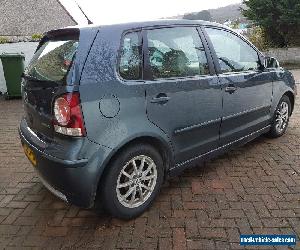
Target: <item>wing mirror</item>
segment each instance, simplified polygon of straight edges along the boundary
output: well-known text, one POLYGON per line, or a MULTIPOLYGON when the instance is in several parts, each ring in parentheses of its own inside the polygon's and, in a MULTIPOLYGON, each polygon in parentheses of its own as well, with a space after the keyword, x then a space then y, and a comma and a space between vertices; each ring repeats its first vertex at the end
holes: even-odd
POLYGON ((273 57, 265 57, 264 60, 264 67, 267 68, 280 68, 280 65, 277 59, 273 57))

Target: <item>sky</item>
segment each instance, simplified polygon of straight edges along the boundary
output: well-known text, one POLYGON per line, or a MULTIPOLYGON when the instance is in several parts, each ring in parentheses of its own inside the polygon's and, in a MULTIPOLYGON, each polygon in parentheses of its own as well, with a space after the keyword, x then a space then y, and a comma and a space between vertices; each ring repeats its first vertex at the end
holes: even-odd
POLYGON ((241 0, 150 0, 146 1, 138 0, 107 0, 103 1, 99 0, 60 0, 74 17, 80 24, 86 24, 86 20, 77 7, 75 1, 78 3, 87 15, 94 23, 101 24, 109 24, 127 22, 151 20, 183 14, 189 12, 197 12, 202 10, 221 7, 241 2, 241 0))

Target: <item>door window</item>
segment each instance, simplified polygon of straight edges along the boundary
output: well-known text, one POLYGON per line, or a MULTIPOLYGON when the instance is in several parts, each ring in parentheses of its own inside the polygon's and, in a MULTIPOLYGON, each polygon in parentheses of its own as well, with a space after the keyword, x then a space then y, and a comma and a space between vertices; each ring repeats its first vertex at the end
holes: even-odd
POLYGON ((141 75, 142 55, 141 57, 142 48, 138 32, 133 32, 125 35, 123 39, 123 42, 121 50, 120 57, 119 69, 120 75, 123 79, 130 80, 136 80, 141 79, 141 75))
POLYGON ((237 36, 229 32, 222 30, 211 28, 206 28, 206 31, 214 47, 217 57, 218 57, 220 66, 223 73, 228 72, 238 72, 243 71, 256 70, 260 68, 260 63, 259 59, 258 54, 250 45, 237 36))
POLYGON ((186 77, 200 75, 209 75, 209 69, 204 48, 199 36, 197 29, 193 27, 177 27, 175 28, 166 28, 151 30, 147 31, 149 57, 150 65, 154 79, 161 78, 182 77, 186 77))

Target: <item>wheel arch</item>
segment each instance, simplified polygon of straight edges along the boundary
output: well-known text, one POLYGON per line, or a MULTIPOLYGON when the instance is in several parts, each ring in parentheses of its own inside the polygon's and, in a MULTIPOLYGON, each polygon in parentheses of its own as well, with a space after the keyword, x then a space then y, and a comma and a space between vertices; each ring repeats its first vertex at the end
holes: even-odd
POLYGON ((124 141, 117 147, 113 150, 103 163, 103 166, 101 171, 99 171, 99 175, 97 179, 97 187, 95 197, 95 202, 97 201, 102 182, 100 181, 105 177, 108 170, 109 165, 121 151, 132 145, 140 143, 146 143, 154 147, 154 148, 158 149, 158 152, 162 157, 164 163, 164 177, 165 179, 168 175, 167 174, 173 163, 173 152, 171 144, 167 141, 159 136, 155 134, 141 134, 124 141))
POLYGON ((112 153, 104 168, 104 173, 107 166, 123 149, 135 144, 140 143, 145 143, 150 145, 157 149, 159 154, 161 155, 163 160, 165 164, 165 169, 163 170, 167 171, 170 167, 172 163, 173 156, 172 149, 170 143, 166 141, 162 138, 156 135, 152 134, 141 134, 124 141, 118 145, 118 146, 112 153))
POLYGON ((287 91, 283 94, 286 95, 288 97, 291 103, 291 115, 293 113, 295 101, 295 97, 293 93, 291 91, 287 91))

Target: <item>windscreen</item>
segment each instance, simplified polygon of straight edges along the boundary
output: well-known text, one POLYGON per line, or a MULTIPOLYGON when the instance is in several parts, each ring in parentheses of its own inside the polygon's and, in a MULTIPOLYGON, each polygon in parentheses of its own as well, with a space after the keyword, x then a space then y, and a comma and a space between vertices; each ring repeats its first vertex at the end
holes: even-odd
POLYGON ((66 40, 62 41, 54 40, 49 40, 44 43, 38 50, 33 57, 30 63, 25 72, 26 75, 35 79, 39 81, 46 81, 63 82, 71 66, 77 50, 78 44, 78 40, 66 40))

